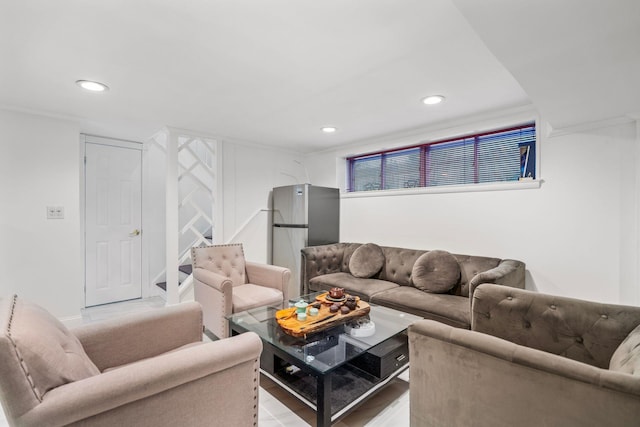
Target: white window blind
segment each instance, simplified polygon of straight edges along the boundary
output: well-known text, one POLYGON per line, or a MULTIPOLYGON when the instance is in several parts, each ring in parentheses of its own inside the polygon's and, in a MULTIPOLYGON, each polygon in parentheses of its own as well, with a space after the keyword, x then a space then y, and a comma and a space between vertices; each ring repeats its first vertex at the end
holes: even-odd
POLYGON ((420 186, 420 149, 412 149, 388 153, 383 156, 383 189, 409 188, 420 186))
POLYGON ((529 123, 524 125, 478 134, 468 135, 458 138, 351 157, 348 159, 350 191, 364 191, 422 187, 516 181, 523 177, 535 178, 535 149, 536 139, 535 124, 529 123))

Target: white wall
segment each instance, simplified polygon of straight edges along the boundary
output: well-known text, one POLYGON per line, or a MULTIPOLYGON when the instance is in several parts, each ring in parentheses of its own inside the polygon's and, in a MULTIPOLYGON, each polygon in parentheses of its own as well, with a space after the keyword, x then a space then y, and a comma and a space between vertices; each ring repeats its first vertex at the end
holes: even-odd
POLYGON ((273 187, 302 183, 306 182, 305 169, 298 163, 301 157, 293 153, 227 141, 223 143, 223 227, 222 242, 242 242, 246 259, 255 262, 269 262, 271 250, 270 226, 271 192, 273 187))
MULTIPOLYGON (((639 305, 637 225, 636 205, 639 189, 635 184, 638 165, 638 140, 634 123, 546 138, 543 131, 538 144, 541 186, 537 189, 436 194, 422 194, 351 198, 343 196, 341 202, 341 241, 372 242, 384 245, 425 249, 442 249, 457 253, 519 259, 527 264, 527 287, 542 292, 608 302, 639 305)), ((311 179, 315 184, 344 187, 344 158, 349 154, 369 152, 383 148, 436 139, 449 132, 456 135, 454 128, 402 137, 366 142, 350 148, 309 156, 304 162, 310 166, 311 179)), ((482 126, 466 125, 467 130, 481 130, 482 126)), ((500 122, 491 120, 490 127, 500 122)))
MULTIPOLYGON (((143 267, 147 281, 143 283, 143 288, 148 285, 147 294, 152 295, 159 294, 159 290, 154 283, 158 281, 164 281, 164 276, 158 276, 165 271, 166 259, 165 229, 166 213, 166 157, 165 153, 148 141, 145 141, 145 148, 143 155, 143 240, 146 263, 143 267)), ((166 134, 160 132, 156 136, 166 143, 166 134)))
POLYGON ((80 185, 80 154, 79 129, 77 125, 66 121, 0 110, 0 195, 2 199, 0 213, 0 297, 8 297, 13 293, 46 307, 57 317, 77 316, 84 302, 82 280, 79 189, 80 185), (65 219, 46 220, 46 209, 47 205, 64 206, 65 219))

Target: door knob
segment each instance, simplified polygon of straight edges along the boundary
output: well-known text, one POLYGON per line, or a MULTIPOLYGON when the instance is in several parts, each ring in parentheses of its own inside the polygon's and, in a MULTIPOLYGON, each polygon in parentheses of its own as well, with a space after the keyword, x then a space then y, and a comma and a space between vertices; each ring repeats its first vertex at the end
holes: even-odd
POLYGON ((134 237, 140 235, 141 233, 141 231, 139 229, 135 229, 130 233, 129 234, 130 237, 134 237))

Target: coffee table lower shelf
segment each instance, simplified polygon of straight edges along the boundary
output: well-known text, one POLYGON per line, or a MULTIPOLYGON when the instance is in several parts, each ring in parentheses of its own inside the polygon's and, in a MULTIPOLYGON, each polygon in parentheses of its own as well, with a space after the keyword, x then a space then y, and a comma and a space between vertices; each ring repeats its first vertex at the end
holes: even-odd
POLYGON ((283 367, 276 369, 273 373, 261 368, 261 373, 273 381, 317 413, 318 417, 318 425, 328 426, 333 423, 376 393, 408 368, 409 364, 404 364, 384 378, 379 378, 355 366, 348 364, 337 368, 330 373, 324 375, 320 380, 329 383, 330 388, 329 397, 325 401, 325 405, 329 406, 330 421, 324 419, 318 411, 317 398, 321 386, 318 382, 319 378, 302 370, 295 369, 293 373, 287 372, 286 366, 291 366, 280 360, 276 360, 275 366, 281 365, 283 367))

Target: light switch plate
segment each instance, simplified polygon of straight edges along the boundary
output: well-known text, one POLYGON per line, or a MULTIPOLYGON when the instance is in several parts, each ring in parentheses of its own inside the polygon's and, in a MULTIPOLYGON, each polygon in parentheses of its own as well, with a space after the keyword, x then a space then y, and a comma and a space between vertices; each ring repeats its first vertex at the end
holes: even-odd
POLYGON ((47 206, 47 219, 64 219, 64 207, 62 206, 47 206))

